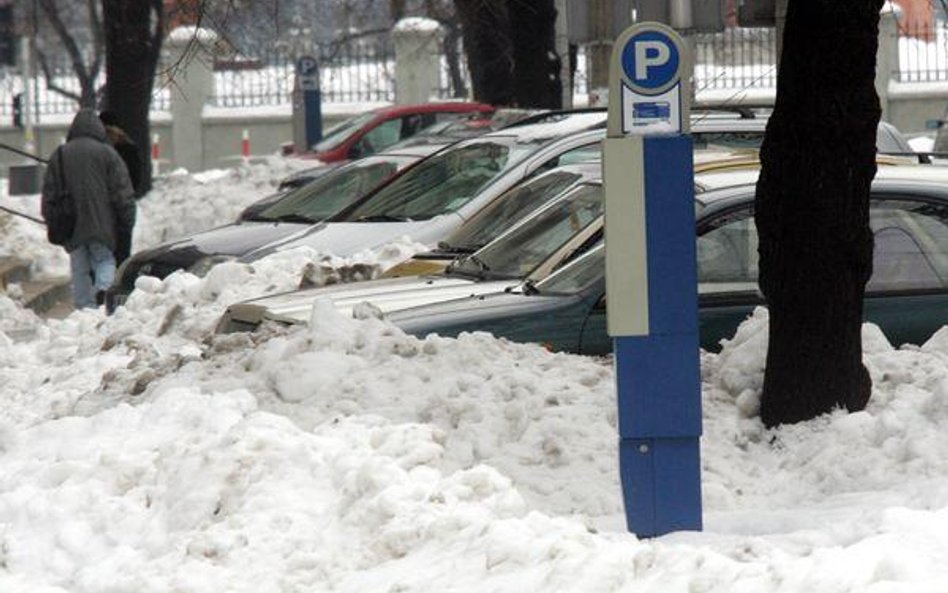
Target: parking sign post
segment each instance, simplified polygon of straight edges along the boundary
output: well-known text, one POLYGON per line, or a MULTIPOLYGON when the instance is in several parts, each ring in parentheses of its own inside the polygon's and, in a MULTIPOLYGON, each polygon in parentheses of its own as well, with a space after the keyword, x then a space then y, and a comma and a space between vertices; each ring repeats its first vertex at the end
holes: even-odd
POLYGON ((701 432, 701 416, 692 141, 688 134, 690 105, 690 56, 684 41, 673 29, 658 23, 640 23, 628 28, 617 38, 611 64, 607 139, 603 151, 606 209, 606 283, 609 333, 614 339, 618 407, 620 473, 629 530, 644 538, 681 530, 702 529, 699 440, 701 432))
POLYGON ((297 151, 308 151, 322 139, 321 91, 318 61, 312 56, 303 56, 296 61, 296 78, 293 101, 294 141, 297 151))

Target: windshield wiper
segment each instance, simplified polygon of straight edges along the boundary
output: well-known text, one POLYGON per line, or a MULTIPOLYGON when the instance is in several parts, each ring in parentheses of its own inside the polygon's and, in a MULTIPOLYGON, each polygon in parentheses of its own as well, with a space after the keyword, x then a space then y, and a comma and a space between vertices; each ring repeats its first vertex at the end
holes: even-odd
POLYGON ((366 215, 355 219, 355 222, 409 222, 412 220, 407 217, 402 217, 386 214, 377 214, 375 215, 366 215))
POLYGON ((267 219, 273 221, 295 223, 312 224, 319 221, 303 215, 295 213, 290 213, 267 219))
POLYGON ((436 253, 467 254, 474 253, 477 249, 469 247, 451 245, 443 241, 438 243, 437 248, 432 252, 436 253))
POLYGON ((491 269, 486 263, 475 255, 467 255, 456 258, 446 269, 445 272, 448 275, 457 275, 482 279, 486 279, 486 273, 491 269), (466 266, 467 262, 471 262, 477 269, 473 270, 466 266))
POLYGON ((522 286, 524 296, 525 295, 533 295, 541 293, 536 287, 536 281, 531 279, 527 279, 522 286))
POLYGON ((473 263, 483 272, 490 271, 490 266, 488 265, 482 260, 478 256, 471 254, 473 255, 468 255, 465 259, 473 263))

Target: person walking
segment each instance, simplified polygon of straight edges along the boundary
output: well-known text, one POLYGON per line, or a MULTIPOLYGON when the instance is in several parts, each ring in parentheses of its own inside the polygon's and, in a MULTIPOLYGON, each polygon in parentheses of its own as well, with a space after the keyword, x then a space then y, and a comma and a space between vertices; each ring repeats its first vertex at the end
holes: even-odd
POLYGON ((61 245, 69 252, 74 305, 77 309, 96 306, 103 303, 106 289, 112 284, 116 268, 115 250, 119 236, 126 232, 130 236, 135 223, 136 209, 133 190, 126 166, 114 148, 108 143, 104 126, 93 109, 82 109, 76 115, 69 130, 66 143, 58 148, 49 161, 42 191, 42 211, 44 219, 48 221, 54 208, 53 203, 63 190, 68 191, 75 206, 76 218, 72 236, 61 245))
POLYGON ((113 111, 103 110, 99 114, 100 120, 105 127, 107 139, 120 155, 127 168, 136 199, 142 198, 143 190, 142 185, 143 173, 141 154, 136 144, 118 124, 118 117, 113 111))
MULTIPOLYGON (((143 195, 142 181, 143 177, 143 169, 140 154, 137 146, 124 130, 118 125, 118 117, 113 111, 103 110, 98 115, 105 128, 107 140, 118 153, 125 164, 132 185, 135 200, 140 199, 143 195)), ((131 255, 132 229, 121 229, 116 238, 116 247, 114 251, 117 266, 131 255)))

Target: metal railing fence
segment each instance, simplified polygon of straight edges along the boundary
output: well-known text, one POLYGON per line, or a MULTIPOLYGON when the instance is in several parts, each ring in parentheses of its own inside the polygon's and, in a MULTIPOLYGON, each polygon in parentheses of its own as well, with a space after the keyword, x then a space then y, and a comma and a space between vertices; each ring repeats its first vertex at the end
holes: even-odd
MULTIPOLYGON (((380 34, 326 43, 306 42, 305 46, 284 42, 253 48, 241 48, 240 58, 220 59, 215 70, 215 89, 211 104, 220 107, 231 108, 287 105, 292 101, 295 59, 305 53, 316 56, 321 65, 320 76, 323 102, 390 102, 395 100, 395 60, 393 44, 387 34, 380 34)), ((776 84, 775 29, 730 28, 720 33, 694 35, 692 39, 695 52, 694 80, 696 90, 719 89, 774 88, 776 84)), ((898 64, 891 77, 900 82, 948 82, 948 23, 939 21, 932 25, 912 26, 900 25, 897 32, 898 64)), ((75 101, 49 89, 42 78, 33 88, 39 93, 35 104, 40 117, 72 113, 75 109, 75 101)), ((0 117, 8 122, 12 112, 12 96, 23 91, 25 82, 15 68, 0 69, 0 117)), ((50 63, 57 85, 78 92, 78 84, 64 55, 50 63)), ((573 83, 574 94, 588 92, 584 52, 581 47, 573 83)), ((153 111, 167 111, 170 107, 170 88, 156 84, 152 106, 153 111)), ((444 58, 439 96, 446 99, 455 96, 444 58)), ((465 89, 470 89, 470 79, 462 64, 465 89)))
POLYGON ((935 82, 948 80, 948 23, 942 21, 929 24, 904 24, 900 23, 896 32, 899 58, 897 70, 891 74, 898 82, 935 82))

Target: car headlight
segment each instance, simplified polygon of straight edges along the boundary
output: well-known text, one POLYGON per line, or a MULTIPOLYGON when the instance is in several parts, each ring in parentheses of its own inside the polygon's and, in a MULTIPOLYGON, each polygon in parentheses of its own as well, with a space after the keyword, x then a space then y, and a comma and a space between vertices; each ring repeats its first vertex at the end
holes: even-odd
POLYGON ((211 255, 203 257, 189 267, 187 271, 196 276, 201 277, 205 276, 211 268, 221 263, 235 260, 236 256, 226 255, 211 255))

